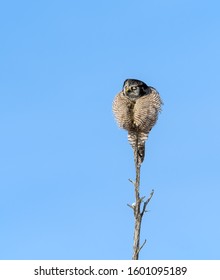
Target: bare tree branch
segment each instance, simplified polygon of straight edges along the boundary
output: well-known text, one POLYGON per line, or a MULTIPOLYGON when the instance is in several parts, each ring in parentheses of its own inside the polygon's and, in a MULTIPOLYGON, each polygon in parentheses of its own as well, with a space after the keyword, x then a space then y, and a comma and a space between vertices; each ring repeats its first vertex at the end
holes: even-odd
POLYGON ((153 189, 148 199, 144 202, 145 196, 141 197, 140 196, 140 172, 141 166, 138 162, 138 153, 137 151, 138 147, 138 143, 136 143, 136 151, 134 151, 135 162, 136 174, 136 179, 134 183, 130 178, 129 181, 134 185, 135 195, 135 203, 131 205, 127 205, 132 208, 134 212, 134 217, 135 221, 134 228, 133 249, 133 254, 132 259, 134 260, 138 260, 139 258, 139 253, 143 247, 146 243, 146 238, 145 240, 141 246, 140 245, 140 237, 142 220, 144 213, 147 212, 146 208, 152 197, 154 193, 153 189), (143 207, 141 211, 141 206, 143 202, 143 207))

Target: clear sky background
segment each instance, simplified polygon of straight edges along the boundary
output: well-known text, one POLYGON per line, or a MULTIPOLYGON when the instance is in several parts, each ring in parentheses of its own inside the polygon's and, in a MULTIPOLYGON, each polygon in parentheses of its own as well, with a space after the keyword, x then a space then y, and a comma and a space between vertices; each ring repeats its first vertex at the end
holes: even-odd
POLYGON ((131 259, 133 238, 133 211, 126 205, 134 202, 134 189, 128 178, 135 179, 132 150, 127 141, 127 133, 116 126, 111 109, 113 97, 120 91, 125 78, 137 78, 156 88, 160 93, 164 103, 163 111, 147 142, 147 152, 141 175, 141 195, 148 196, 153 188, 155 193, 148 207, 149 212, 144 216, 141 234, 142 243, 147 238, 147 243, 141 252, 140 259, 220 259, 220 124, 220 96, 219 92, 220 66, 220 2, 212 0, 153 1, 141 0, 82 1, 58 0, 19 1, 9 0, 0 3, 0 166, 0 259, 131 259))

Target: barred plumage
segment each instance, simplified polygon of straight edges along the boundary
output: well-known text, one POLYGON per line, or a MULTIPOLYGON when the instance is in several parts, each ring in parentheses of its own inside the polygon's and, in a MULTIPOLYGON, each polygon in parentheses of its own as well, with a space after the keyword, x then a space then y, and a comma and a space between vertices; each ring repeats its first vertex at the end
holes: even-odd
POLYGON ((127 79, 124 83, 122 91, 117 94, 113 102, 113 112, 115 116, 117 122, 120 127, 128 131, 128 139, 134 151, 135 162, 139 165, 143 162, 145 154, 145 143, 152 128, 155 124, 158 118, 158 114, 161 110, 162 102, 158 92, 152 87, 148 86, 143 82, 138 80, 132 79, 127 79))

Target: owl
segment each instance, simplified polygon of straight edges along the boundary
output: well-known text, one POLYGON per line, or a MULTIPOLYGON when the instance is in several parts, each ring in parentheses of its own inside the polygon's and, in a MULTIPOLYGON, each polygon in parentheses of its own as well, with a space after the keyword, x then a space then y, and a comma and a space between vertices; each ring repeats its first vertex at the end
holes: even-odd
POLYGON ((113 103, 113 113, 118 124, 120 128, 122 128, 128 131, 128 140, 132 147, 134 151, 134 156, 136 166, 141 166, 145 156, 145 143, 152 128, 155 124, 158 118, 158 115, 161 110, 162 101, 156 89, 150 86, 139 80, 133 79, 125 79, 122 90, 115 97, 113 103))

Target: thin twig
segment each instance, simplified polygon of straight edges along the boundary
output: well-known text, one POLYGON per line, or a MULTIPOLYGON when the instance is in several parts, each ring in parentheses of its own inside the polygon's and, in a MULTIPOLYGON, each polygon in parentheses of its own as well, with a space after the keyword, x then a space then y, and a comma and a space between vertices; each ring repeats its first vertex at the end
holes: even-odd
POLYGON ((143 248, 146 243, 147 239, 146 241, 146 238, 142 245, 139 249, 139 253, 140 252, 142 248, 143 248))
POLYGON ((129 181, 130 182, 135 186, 136 183, 132 180, 130 179, 128 179, 129 181))
POLYGON ((152 192, 150 194, 149 198, 144 202, 143 209, 141 213, 141 216, 143 216, 145 212, 147 212, 146 208, 152 197, 154 193, 154 190, 152 190, 152 192))
POLYGON ((133 206, 129 204, 126 205, 128 206, 133 209, 134 209, 134 206, 133 206))

